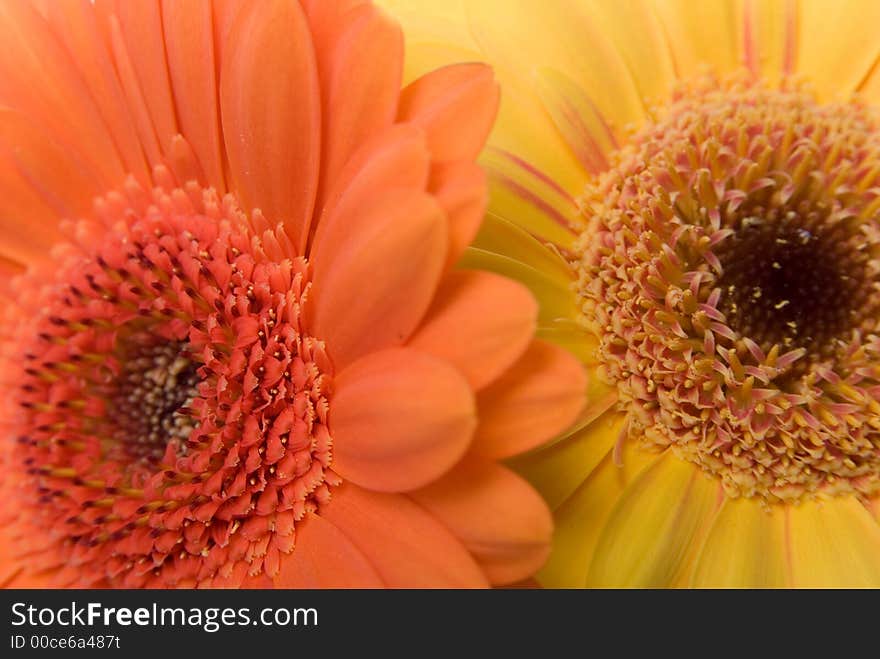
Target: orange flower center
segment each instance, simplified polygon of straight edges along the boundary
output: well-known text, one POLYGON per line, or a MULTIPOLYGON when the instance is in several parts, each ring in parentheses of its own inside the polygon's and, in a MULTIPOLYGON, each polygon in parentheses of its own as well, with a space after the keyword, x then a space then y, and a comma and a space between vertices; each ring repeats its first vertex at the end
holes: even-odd
POLYGON ((280 556, 293 550, 296 522, 329 499, 329 488, 340 481, 332 471, 327 399, 333 372, 322 342, 309 335, 302 318, 311 283, 306 259, 284 259, 277 243, 284 237, 271 231, 257 236, 231 197, 220 200, 212 190, 157 191, 148 203, 111 195, 104 201, 106 226, 80 245, 68 245, 62 263, 45 280, 34 273, 18 283, 22 309, 14 316, 15 350, 10 380, 15 383, 13 409, 4 421, 21 446, 20 457, 35 497, 25 514, 55 539, 46 563, 70 565, 97 585, 150 586, 208 584, 236 573, 271 577, 278 573, 280 556))
POLYGON ((668 448, 719 477, 731 496, 756 496, 768 501, 795 500, 819 492, 872 494, 880 489, 880 264, 880 135, 875 118, 860 104, 822 105, 800 88, 772 90, 750 82, 702 80, 678 92, 668 110, 617 154, 613 168, 589 189, 582 202, 588 224, 581 238, 580 288, 586 321, 599 338, 604 374, 619 387, 623 407, 630 411, 629 432, 655 448, 668 448))

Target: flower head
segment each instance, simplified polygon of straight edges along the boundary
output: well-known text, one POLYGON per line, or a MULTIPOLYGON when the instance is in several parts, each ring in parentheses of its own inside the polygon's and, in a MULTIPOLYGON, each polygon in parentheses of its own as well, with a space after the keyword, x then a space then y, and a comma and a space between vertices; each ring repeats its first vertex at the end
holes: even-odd
POLYGON ((679 90, 666 111, 616 155, 612 167, 588 191, 582 201, 584 216, 591 221, 582 234, 579 286, 587 322, 597 337, 605 376, 615 383, 630 414, 628 432, 660 447, 673 446, 677 454, 719 476, 729 496, 758 496, 770 501, 794 500, 816 492, 874 494, 880 486, 880 401, 876 400, 880 360, 876 327, 880 294, 876 215, 880 198, 866 180, 880 161, 880 135, 868 109, 858 105, 818 105, 809 94, 795 90, 768 90, 745 82, 720 85, 708 79, 705 87, 679 90))
POLYGON ((546 506, 528 484, 496 461, 545 442, 572 420, 581 407, 581 367, 560 348, 533 339, 536 305, 524 286, 489 272, 453 268, 479 226, 485 207, 484 175, 473 162, 494 120, 498 93, 489 68, 467 64, 438 69, 401 90, 402 38, 396 25, 366 1, 243 3, 49 3, 46 16, 24 1, 3 4, 0 29, 9 46, 0 57, 0 205, 4 308, 0 333, 0 380, 4 386, 0 494, 0 581, 11 586, 191 587, 400 586, 479 586, 516 581, 530 575, 546 558, 551 522, 546 506), (530 424, 527 411, 539 405, 553 411, 546 423, 530 424))
POLYGON ((549 500, 557 523, 553 555, 538 577, 547 585, 844 586, 880 584, 880 441, 877 230, 880 219, 880 130, 877 113, 880 85, 876 45, 864 24, 872 3, 811 3, 540 2, 484 3, 461 0, 423 20, 393 1, 423 66, 466 51, 496 66, 504 93, 499 120, 484 157, 492 191, 488 220, 475 244, 484 251, 471 260, 519 276, 543 302, 539 333, 578 352, 590 373, 587 412, 570 436, 515 463, 549 500))

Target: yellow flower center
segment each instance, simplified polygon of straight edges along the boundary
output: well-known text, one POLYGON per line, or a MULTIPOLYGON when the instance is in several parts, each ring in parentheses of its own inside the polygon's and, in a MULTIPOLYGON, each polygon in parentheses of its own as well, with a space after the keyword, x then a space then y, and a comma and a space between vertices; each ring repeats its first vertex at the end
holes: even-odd
POLYGON ((817 492, 871 494, 880 489, 880 188, 880 134, 874 115, 858 103, 821 105, 803 88, 786 84, 779 90, 737 80, 721 83, 706 78, 678 91, 669 107, 617 154, 610 170, 589 187, 582 201, 586 224, 580 240, 579 286, 586 322, 599 339, 604 375, 619 388, 621 403, 629 412, 629 432, 651 447, 667 448, 720 477, 729 495, 757 497, 770 501, 799 499, 817 492))

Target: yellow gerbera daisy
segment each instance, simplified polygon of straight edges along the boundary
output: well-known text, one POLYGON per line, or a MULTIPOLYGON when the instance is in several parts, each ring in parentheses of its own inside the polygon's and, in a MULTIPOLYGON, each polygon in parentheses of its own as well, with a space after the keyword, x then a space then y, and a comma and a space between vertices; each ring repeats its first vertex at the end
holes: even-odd
POLYGON ((411 2, 385 0, 403 21, 408 37, 409 77, 449 60, 485 60, 495 67, 504 89, 500 117, 483 158, 493 188, 489 216, 468 260, 525 281, 541 300, 541 334, 577 353, 591 372, 588 410, 569 436, 514 463, 550 502, 557 523, 553 554, 538 578, 546 586, 880 586, 880 260, 880 45, 871 26, 880 23, 880 4, 874 2, 712 1, 607 2, 602 0, 411 2))

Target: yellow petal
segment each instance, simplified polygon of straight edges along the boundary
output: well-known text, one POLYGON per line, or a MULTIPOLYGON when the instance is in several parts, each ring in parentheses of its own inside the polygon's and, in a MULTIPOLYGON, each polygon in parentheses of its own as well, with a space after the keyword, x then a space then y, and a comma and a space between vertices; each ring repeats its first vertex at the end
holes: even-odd
POLYGON ((585 12, 598 27, 600 31, 611 39, 625 61, 640 94, 647 104, 663 100, 674 85, 676 77, 672 55, 653 3, 645 0, 620 0, 613 2, 605 0, 581 0, 585 12))
POLYGON ((594 175, 600 173, 608 168, 611 154, 619 145, 613 121, 602 115, 592 99, 590 90, 564 72, 548 67, 541 67, 536 73, 536 87, 556 127, 584 169, 594 175))
POLYGON ((690 584, 695 587, 728 588, 785 587, 789 584, 785 521, 785 509, 782 505, 764 506, 756 499, 726 499, 714 521, 699 556, 690 584))
POLYGON ((868 103, 875 105, 880 105, 880 60, 878 62, 859 89, 859 93, 865 98, 868 103))
POLYGON ((693 552, 701 531, 719 503, 720 487, 718 481, 705 475, 694 465, 681 459, 668 450, 626 490, 611 513, 597 545, 587 580, 589 586, 661 587, 673 585, 688 568, 687 559, 693 552))
POLYGON ((880 525, 867 509, 853 497, 837 497, 826 500, 811 501, 788 508, 788 520, 793 586, 814 588, 821 587, 843 588, 862 587, 880 588, 880 525))
MULTIPOLYGON (((587 181, 587 174, 561 134, 557 131, 554 121, 546 109, 534 85, 534 81, 529 73, 532 69, 509 69, 505 63, 482 54, 493 65, 503 90, 500 109, 495 127, 489 141, 491 147, 516 155, 534 171, 554 182, 550 187, 539 180, 531 183, 537 192, 544 192, 555 185, 563 194, 556 193, 550 200, 555 201, 557 196, 571 198, 581 194, 587 181)), ((524 178, 525 183, 533 182, 528 178, 524 178)), ((514 176, 514 181, 522 178, 514 176)))
POLYGON ((565 286, 561 286, 557 280, 545 273, 516 260, 476 248, 467 248, 458 267, 489 270, 521 282, 529 288, 540 303, 539 323, 550 323, 559 318, 577 318, 578 314, 575 294, 565 286))
MULTIPOLYGON (((528 159, 528 153, 500 148, 495 137, 499 134, 498 128, 479 161, 487 172, 490 196, 489 211, 542 239, 570 249, 578 233, 579 213, 574 196, 554 180, 554 176, 563 170, 561 166, 545 171, 528 159)), ((536 135, 542 135, 541 129, 537 128, 536 135)), ((556 130, 551 127, 544 134, 556 130)), ((575 165, 575 170, 580 170, 580 165, 575 165)))
POLYGON ((875 495, 870 499, 866 503, 868 509, 873 515, 878 522, 880 522, 880 495, 875 495))
POLYGON ((573 269, 552 247, 541 243, 518 225, 490 212, 485 218, 478 234, 473 243, 476 247, 512 258, 556 278, 561 286, 569 286, 575 277, 573 269))
MULTIPOLYGON (((598 540, 611 512, 628 486, 649 464, 658 459, 656 455, 640 449, 634 442, 626 442, 621 457, 621 466, 615 463, 612 451, 608 451, 586 480, 554 513, 555 529, 551 555, 544 567, 538 574, 538 579, 545 587, 582 587, 586 584, 587 574, 598 540)), ((612 443, 616 436, 616 432, 612 437, 612 443)))
MULTIPOLYGON (((441 2, 428 2, 414 3, 410 0, 377 0, 377 4, 395 17, 402 25, 407 44, 406 51, 406 81, 409 82, 435 68, 426 61, 418 63, 419 57, 413 57, 411 51, 426 45, 445 46, 448 50, 446 58, 454 52, 478 54, 478 48, 468 29, 466 15, 461 0, 445 0, 441 2)), ((441 66, 457 61, 470 61, 474 58, 464 59, 442 59, 434 63, 441 66)), ((441 53, 439 48, 434 52, 441 53)))
POLYGON ((698 74, 707 66, 720 73, 733 71, 740 66, 743 23, 742 12, 737 0, 713 0, 709 1, 679 0, 666 0, 655 5, 666 32, 679 76, 684 79, 698 74))
POLYGON ((563 319, 553 323, 539 326, 537 336, 545 340, 550 341, 565 348, 574 354, 588 367, 595 367, 599 364, 597 355, 598 339, 591 333, 575 321, 563 319))
POLYGON ((502 60, 484 51, 474 39, 462 0, 446 0, 442 2, 414 3, 410 0, 379 0, 379 4, 393 14, 402 24, 406 40, 405 78, 408 82, 435 68, 455 62, 486 61, 492 65, 503 90, 500 110, 490 142, 495 147, 516 154, 535 168, 552 176, 569 195, 579 194, 585 184, 585 175, 578 162, 556 130, 553 123, 533 89, 529 74, 530 68, 518 68, 515 63, 502 60))
POLYGON ((877 38, 876 29, 865 29, 880 24, 880 4, 872 0, 842 0, 831 2, 824 0, 803 0, 798 3, 797 68, 816 88, 822 99, 845 98, 863 82, 880 54, 880 42, 877 38))
POLYGON ((797 14, 794 0, 744 0, 744 55, 746 67, 772 85, 780 80, 782 75, 791 73, 794 65, 796 38, 797 14))
POLYGON ((645 108, 629 70, 618 49, 586 7, 578 0, 465 0, 472 33, 490 59, 526 72, 546 66, 562 72, 591 92, 590 96, 601 114, 619 127, 631 122, 639 123, 645 118, 645 108))
POLYGON ((556 442, 551 446, 537 450, 511 460, 510 464, 539 490, 551 509, 557 508, 589 477, 591 473, 612 449, 620 436, 625 416, 621 414, 608 413, 597 419, 584 428, 556 442))

